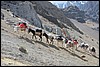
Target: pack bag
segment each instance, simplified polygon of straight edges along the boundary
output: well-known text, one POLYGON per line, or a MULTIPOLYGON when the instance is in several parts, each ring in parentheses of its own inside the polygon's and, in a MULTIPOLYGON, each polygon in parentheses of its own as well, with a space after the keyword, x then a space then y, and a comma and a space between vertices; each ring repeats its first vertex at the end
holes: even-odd
POLYGON ((73 42, 76 46, 78 44, 77 40, 73 40, 73 42))

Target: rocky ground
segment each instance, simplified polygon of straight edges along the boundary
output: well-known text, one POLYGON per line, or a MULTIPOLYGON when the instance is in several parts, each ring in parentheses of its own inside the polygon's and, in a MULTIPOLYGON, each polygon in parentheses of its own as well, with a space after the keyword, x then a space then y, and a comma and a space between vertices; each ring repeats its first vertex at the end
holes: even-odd
POLYGON ((90 37, 95 39, 99 41, 99 31, 98 31, 91 29, 93 27, 98 27, 99 25, 98 23, 98 25, 95 23, 90 22, 84 23, 82 24, 76 21, 77 20, 70 19, 75 25, 76 26, 86 34, 90 36, 90 37), (89 23, 91 24, 88 24, 89 23), (93 25, 94 23, 94 26, 93 25))
MULTIPOLYGON (((31 34, 27 34, 27 32, 25 36, 21 38, 20 36, 21 32, 18 33, 17 31, 16 34, 13 30, 13 27, 5 23, 5 21, 1 20, 1 65, 4 66, 99 66, 99 59, 90 55, 89 54, 84 52, 84 51, 80 49, 79 48, 77 52, 75 49, 75 54, 68 48, 66 49, 58 48, 56 43, 53 44, 55 45, 50 45, 46 44, 45 39, 44 37, 42 42, 38 41, 40 40, 34 41, 36 40, 31 40, 31 34), (22 50, 21 52, 20 48, 22 47, 27 51, 22 50), (81 56, 83 55, 86 57, 82 59, 81 56)), ((99 49, 98 45, 96 46, 97 50, 97 57, 98 55, 99 49)), ((70 30, 69 32, 71 33, 70 30)))

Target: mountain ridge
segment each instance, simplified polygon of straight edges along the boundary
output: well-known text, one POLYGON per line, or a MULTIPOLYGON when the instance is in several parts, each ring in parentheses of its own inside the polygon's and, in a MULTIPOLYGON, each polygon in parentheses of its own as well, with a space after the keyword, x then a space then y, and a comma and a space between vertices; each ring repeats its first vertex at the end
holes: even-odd
POLYGON ((54 2, 55 3, 51 2, 51 3, 56 6, 60 9, 64 9, 68 7, 69 6, 77 6, 80 10, 85 11, 86 11, 86 15, 88 15, 90 17, 86 19, 89 19, 95 22, 99 23, 98 18, 99 20, 99 15, 98 17, 99 13, 98 15, 99 7, 99 1, 67 1, 66 3, 66 1, 63 3, 59 3, 61 4, 54 2), (85 4, 82 4, 83 3, 85 4), (60 6, 60 7, 59 8, 59 6, 60 6))

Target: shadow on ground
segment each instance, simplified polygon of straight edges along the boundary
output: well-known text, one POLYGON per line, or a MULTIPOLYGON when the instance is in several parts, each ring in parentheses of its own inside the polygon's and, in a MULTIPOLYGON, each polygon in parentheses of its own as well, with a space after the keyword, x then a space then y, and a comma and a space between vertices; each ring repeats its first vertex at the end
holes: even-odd
POLYGON ((47 47, 49 46, 45 43, 41 41, 35 41, 33 42, 39 43, 44 46, 47 47))
MULTIPOLYGON (((86 53, 79 50, 75 50, 81 53, 86 54, 90 56, 91 56, 91 54, 86 53)), ((94 55, 92 55, 94 57, 98 59, 100 58, 94 55)))
POLYGON ((58 50, 59 50, 59 48, 52 44, 49 44, 49 46, 58 50))
POLYGON ((77 57, 81 59, 82 60, 87 61, 89 61, 85 59, 78 55, 73 52, 70 51, 65 48, 59 47, 62 49, 63 49, 72 55, 77 57))
POLYGON ((60 49, 54 45, 45 43, 41 41, 34 41, 41 44, 44 46, 49 48, 49 46, 58 50, 60 49))
POLYGON ((32 44, 34 44, 32 41, 27 38, 21 37, 19 37, 19 39, 23 39, 32 44))

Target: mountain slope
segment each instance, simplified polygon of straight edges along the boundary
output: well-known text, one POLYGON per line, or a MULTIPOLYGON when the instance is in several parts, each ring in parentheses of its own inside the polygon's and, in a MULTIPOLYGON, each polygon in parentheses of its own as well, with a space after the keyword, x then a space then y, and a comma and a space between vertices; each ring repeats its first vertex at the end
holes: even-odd
POLYGON ((91 20, 95 22, 99 23, 99 1, 90 1, 88 2, 84 5, 82 9, 85 11, 87 11, 86 14, 89 15, 91 20), (87 7, 87 8, 86 9, 86 7, 87 7))
POLYGON ((50 21, 62 28, 63 27, 67 28, 68 27, 63 24, 64 23, 69 26, 71 27, 82 34, 84 33, 82 32, 76 27, 75 26, 64 14, 63 12, 56 7, 50 3, 46 1, 38 2, 40 1, 31 1, 32 3, 33 4, 37 6, 34 6, 34 8, 38 14, 39 14, 50 21), (57 21, 58 19, 60 22, 60 23, 57 21))
POLYGON ((10 10, 15 17, 23 18, 29 21, 30 23, 31 24, 32 24, 38 27, 42 28, 42 24, 40 20, 37 16, 37 14, 33 7, 32 8, 33 5, 28 1, 23 2, 25 1, 1 1, 1 8, 3 9, 7 9, 5 10, 9 9, 10 9, 10 10))
POLYGON ((64 13, 66 17, 70 18, 75 19, 82 23, 85 23, 85 17, 86 19, 85 14, 85 12, 81 10, 76 6, 70 6, 61 10, 64 12, 64 13))
POLYGON ((89 27, 76 21, 76 20, 71 19, 71 20, 79 29, 83 31, 87 34, 96 39, 99 40, 99 31, 93 30, 89 27))
POLYGON ((39 1, 13 1, 15 2, 11 1, 2 1, 1 8, 6 9, 10 9, 15 16, 24 18, 25 19, 26 19, 32 24, 38 27, 43 28, 42 26, 42 22, 40 20, 37 16, 37 13, 41 15, 45 18, 52 22, 60 27, 60 28, 65 27, 67 28, 67 26, 65 26, 67 25, 73 28, 74 29, 82 34, 84 33, 80 31, 69 19, 65 16, 63 12, 56 7, 50 3, 46 1, 41 1, 43 2, 39 1), (63 23, 67 24, 65 25, 63 24, 63 23), (58 21, 59 19, 60 23, 58 21))
POLYGON ((73 52, 68 49, 61 49, 60 47, 60 50, 58 49, 57 44, 53 45, 49 45, 45 43, 45 39, 44 37, 42 42, 33 40, 30 39, 31 34, 27 34, 27 32, 23 38, 21 38, 18 36, 22 33, 15 33, 13 30, 12 26, 7 25, 5 22, 6 21, 1 21, 1 36, 2 34, 1 39, 1 65, 4 66, 24 66, 22 65, 29 66, 92 66, 90 65, 98 66, 99 62, 98 64, 99 60, 98 59, 89 55, 81 53, 82 52, 75 51, 75 55, 74 56, 73 52), (28 53, 24 53, 19 50, 20 47, 23 47, 27 52, 28 53), (84 55, 85 55, 87 60, 88 60, 88 62, 83 59, 79 56, 84 55), (94 61, 96 62, 91 62, 94 61))
POLYGON ((52 1, 51 3, 61 9, 64 9, 68 7, 69 6, 77 6, 80 10, 85 11, 87 12, 85 12, 87 16, 88 15, 86 19, 87 21, 89 19, 98 23, 99 23, 99 1, 67 1, 63 2, 59 3, 61 2, 57 3, 59 2, 56 3, 56 2, 53 3, 52 1))

